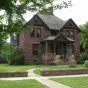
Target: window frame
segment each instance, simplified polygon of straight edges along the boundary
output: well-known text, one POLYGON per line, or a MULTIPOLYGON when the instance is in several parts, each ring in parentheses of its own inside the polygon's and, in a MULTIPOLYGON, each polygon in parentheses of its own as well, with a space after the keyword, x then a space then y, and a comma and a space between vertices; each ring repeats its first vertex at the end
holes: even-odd
POLYGON ((17 40, 17 36, 16 33, 12 33, 13 37, 13 40, 16 41, 17 40))
POLYGON ((75 37, 74 33, 75 35, 74 31, 71 30, 71 34, 70 32, 71 36, 71 39, 75 39, 75 37), (72 33, 73 33, 73 34, 72 35, 72 33))
POLYGON ((35 55, 39 55, 39 44, 32 44, 32 54, 35 55), (36 47, 36 45, 37 45, 37 46, 36 47))
POLYGON ((66 37, 70 38, 70 30, 66 30, 66 37))
POLYGON ((33 27, 30 31, 30 37, 34 38, 35 36, 35 27, 34 29, 33 27), (33 33, 32 35, 32 30, 33 29, 33 33))
POLYGON ((36 28, 36 38, 41 38, 41 28, 36 28), (38 33, 38 31, 39 29, 40 33, 38 33))
POLYGON ((67 45, 67 53, 70 54, 74 53, 74 45, 67 45), (69 52, 68 48, 72 49, 71 50, 71 52, 69 52))
POLYGON ((57 31, 51 31, 51 36, 57 36, 57 31))

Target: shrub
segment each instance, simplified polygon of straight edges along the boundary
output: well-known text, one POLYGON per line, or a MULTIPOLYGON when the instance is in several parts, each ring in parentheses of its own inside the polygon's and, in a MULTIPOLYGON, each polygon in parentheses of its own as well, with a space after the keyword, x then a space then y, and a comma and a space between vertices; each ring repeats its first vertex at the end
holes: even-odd
POLYGON ((76 66, 76 64, 70 64, 69 67, 71 68, 75 68, 76 66))
POLYGON ((55 63, 54 62, 50 62, 49 65, 55 65, 55 63))
POLYGON ((84 64, 87 59, 88 61, 88 53, 86 52, 85 52, 81 54, 81 56, 80 60, 77 61, 77 64, 84 64))
POLYGON ((24 62, 24 57, 23 50, 18 46, 13 46, 13 44, 7 43, 5 45, 4 43, 2 50, 1 51, 1 55, 5 60, 6 58, 6 62, 7 61, 9 65, 22 65, 24 62))
POLYGON ((86 62, 84 61, 88 60, 88 53, 86 52, 85 52, 81 54, 81 61, 82 61, 86 62))
POLYGON ((36 61, 28 62, 27 65, 42 65, 43 64, 38 58, 36 61))
POLYGON ((84 64, 85 65, 83 66, 88 68, 88 60, 86 60, 84 64))

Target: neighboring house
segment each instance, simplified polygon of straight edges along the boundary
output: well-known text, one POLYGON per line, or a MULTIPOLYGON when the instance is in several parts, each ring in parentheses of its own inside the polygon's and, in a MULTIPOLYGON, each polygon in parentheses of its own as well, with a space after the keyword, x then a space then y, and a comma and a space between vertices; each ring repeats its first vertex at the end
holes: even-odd
POLYGON ((47 64, 51 61, 53 61, 53 60, 56 55, 60 55, 62 59, 67 60, 68 60, 68 59, 71 55, 75 55, 75 57, 77 60, 80 59, 80 47, 79 34, 80 30, 79 28, 72 19, 67 19, 69 20, 64 21, 61 19, 57 17, 52 13, 43 14, 39 13, 39 14, 34 15, 31 20, 28 21, 25 25, 25 31, 17 37, 14 33, 11 36, 11 42, 14 42, 15 45, 19 45, 24 51, 25 59, 25 63, 27 63, 33 61, 37 61, 35 60, 39 59, 45 63, 46 64, 47 64), (33 25, 33 28, 28 28, 29 25, 33 25))

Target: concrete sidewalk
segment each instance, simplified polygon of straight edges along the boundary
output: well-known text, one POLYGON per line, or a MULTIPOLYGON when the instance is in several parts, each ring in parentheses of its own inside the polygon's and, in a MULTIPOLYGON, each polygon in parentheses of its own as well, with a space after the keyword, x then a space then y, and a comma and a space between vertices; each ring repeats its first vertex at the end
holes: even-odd
POLYGON ((54 82, 56 81, 49 80, 49 78, 56 78, 69 77, 75 77, 84 76, 88 76, 88 74, 78 75, 74 75, 60 76, 41 76, 37 75, 34 73, 32 72, 36 69, 31 69, 26 71, 30 72, 28 73, 28 77, 18 77, 4 78, 0 78, 0 80, 21 80, 32 79, 36 79, 36 80, 50 88, 71 88, 71 87, 64 85, 60 83, 54 82))

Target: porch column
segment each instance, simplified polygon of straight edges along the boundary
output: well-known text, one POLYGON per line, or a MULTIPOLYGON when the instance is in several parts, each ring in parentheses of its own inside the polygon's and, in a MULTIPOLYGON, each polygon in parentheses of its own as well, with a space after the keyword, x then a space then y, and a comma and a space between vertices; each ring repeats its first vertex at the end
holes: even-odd
POLYGON ((56 50, 55 46, 56 48, 55 43, 54 41, 54 53, 56 53, 55 50, 56 52, 55 48, 56 50))
POLYGON ((48 53, 48 42, 46 42, 46 53, 48 53))

